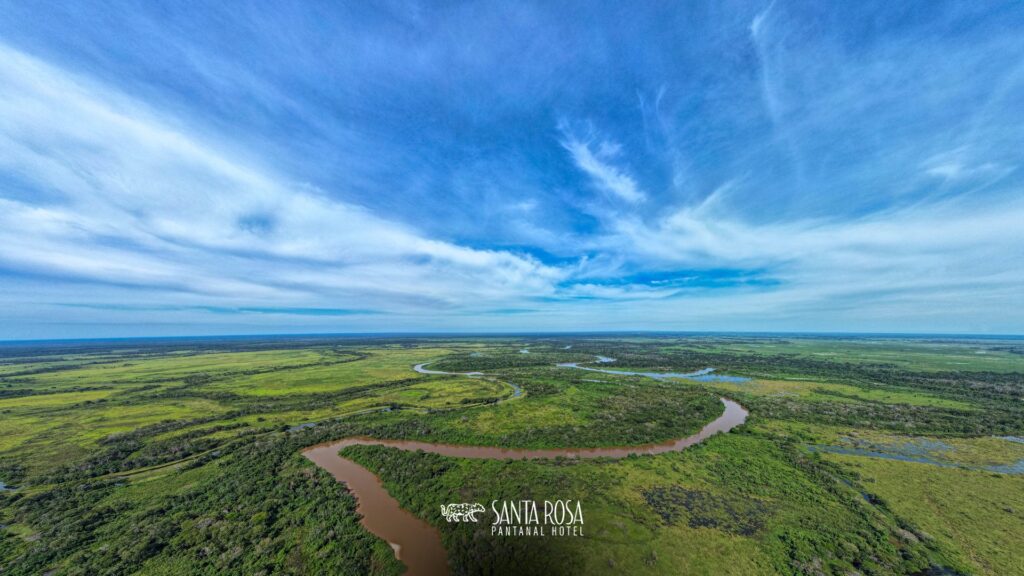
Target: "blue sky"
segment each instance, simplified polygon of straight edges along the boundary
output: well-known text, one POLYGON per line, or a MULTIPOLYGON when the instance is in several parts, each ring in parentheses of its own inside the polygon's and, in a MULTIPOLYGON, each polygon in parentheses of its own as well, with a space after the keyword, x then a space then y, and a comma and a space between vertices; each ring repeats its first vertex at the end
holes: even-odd
POLYGON ((766 330, 1023 333, 1024 327, 1024 4, 920 2, 396 2, 310 3, 8 2, 0 0, 0 338, 372 331, 766 330))

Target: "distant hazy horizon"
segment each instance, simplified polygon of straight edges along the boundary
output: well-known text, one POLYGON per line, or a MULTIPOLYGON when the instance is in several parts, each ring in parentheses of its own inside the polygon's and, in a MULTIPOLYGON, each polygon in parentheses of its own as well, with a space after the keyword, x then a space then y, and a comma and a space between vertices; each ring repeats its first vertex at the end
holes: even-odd
POLYGON ((592 338, 657 337, 709 337, 767 339, 776 338, 857 340, 861 339, 898 340, 922 340, 933 339, 954 341, 959 340, 1024 340, 1024 334, 934 333, 840 332, 779 331, 775 332, 718 331, 658 331, 628 330, 624 331, 596 331, 580 332, 564 331, 502 332, 498 331, 486 332, 450 331, 442 332, 351 332, 200 334, 186 334, 159 336, 144 335, 79 338, 0 339, 0 345, 104 342, 218 340, 238 340, 265 341, 284 340, 378 339, 382 340, 403 338, 424 339, 440 338, 527 339, 592 338))
POLYGON ((406 332, 789 332, 1005 335, 1024 333, 1024 33, 1024 4, 943 2, 878 3, 561 3, 529 2, 192 5, 65 3, 0 3, 0 340, 252 334, 406 332))

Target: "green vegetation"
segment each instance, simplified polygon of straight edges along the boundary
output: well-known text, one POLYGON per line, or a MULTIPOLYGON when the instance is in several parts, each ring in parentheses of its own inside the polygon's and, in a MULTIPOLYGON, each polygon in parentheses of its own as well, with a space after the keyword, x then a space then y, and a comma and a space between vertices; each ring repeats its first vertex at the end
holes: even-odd
MULTIPOLYGON (((525 396, 520 400, 475 409, 438 411, 420 415, 398 414, 377 419, 382 425, 373 432, 377 437, 426 439, 459 444, 541 448, 609 446, 642 444, 689 435, 720 415, 723 408, 718 396, 703 389, 656 382, 645 382, 641 385, 610 382, 587 382, 587 373, 568 369, 544 367, 530 371, 511 369, 493 372, 497 379, 514 384, 524 390, 525 396)), ((486 384, 486 380, 460 378, 445 382, 486 384)))
POLYGON ((1019 574, 1022 569, 1022 555, 1019 544, 1024 530, 1024 477, 948 468, 924 464, 842 455, 828 455, 828 459, 838 462, 858 476, 861 484, 913 526, 919 527, 918 534, 939 544, 948 554, 954 566, 964 573, 999 574, 1019 574))
POLYGON ((701 572, 705 566, 736 574, 813 573, 814 569, 841 574, 853 569, 865 574, 916 573, 937 562, 941 553, 904 534, 900 522, 886 507, 864 503, 856 492, 841 481, 845 477, 839 469, 807 456, 795 446, 777 447, 768 436, 747 433, 722 436, 686 452, 614 461, 549 461, 503 462, 454 459, 377 447, 351 447, 342 452, 381 474, 387 488, 406 508, 430 519, 440 503, 463 500, 488 502, 493 499, 550 499, 583 494, 588 538, 534 540, 480 537, 476 525, 441 524, 442 534, 457 573, 471 574, 494 568, 500 573, 592 573, 601 571, 644 574, 701 572), (686 493, 706 497, 687 505, 686 493))
POLYGON ((380 447, 349 447, 343 453, 377 473, 401 505, 439 528, 455 573, 839 574, 1024 574, 1024 476, 1017 471, 1024 460, 1024 425, 1024 356, 1021 341, 700 337, 658 337, 186 340, 0 346, 0 482, 15 489, 0 489, 0 574, 397 574, 403 569, 388 546, 359 525, 353 500, 341 484, 300 456, 302 447, 355 434, 479 445, 553 448, 642 444, 686 436, 721 414, 720 394, 741 402, 752 413, 746 426, 679 453, 611 460, 489 461, 457 459, 380 447), (448 524, 437 514, 440 503, 524 499, 579 499, 586 518, 584 536, 538 539, 490 536, 487 525, 448 524), (596 354, 617 359, 605 368, 684 373, 713 366, 718 372, 752 378, 744 382, 661 380, 556 367, 557 362, 593 363, 596 354), (478 377, 415 374, 411 367, 423 361, 436 370, 485 373, 478 377))
POLYGON ((229 456, 203 465, 199 460, 170 474, 135 477, 68 481, 11 500, 7 513, 18 519, 21 533, 5 534, 0 547, 9 563, 3 572, 14 574, 38 574, 54 568, 65 574, 223 574, 229 572, 249 574, 397 574, 401 569, 387 545, 361 530, 356 516, 354 499, 331 477, 295 456, 303 444, 280 438, 273 441, 240 443, 229 456))

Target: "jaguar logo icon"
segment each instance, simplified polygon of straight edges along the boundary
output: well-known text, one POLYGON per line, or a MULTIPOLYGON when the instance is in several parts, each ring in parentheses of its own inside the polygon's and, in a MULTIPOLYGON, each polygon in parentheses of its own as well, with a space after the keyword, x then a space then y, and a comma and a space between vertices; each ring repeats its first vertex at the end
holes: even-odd
POLYGON ((448 522, 477 522, 478 520, 475 515, 485 511, 485 507, 478 503, 451 503, 447 505, 441 505, 441 513, 448 522))

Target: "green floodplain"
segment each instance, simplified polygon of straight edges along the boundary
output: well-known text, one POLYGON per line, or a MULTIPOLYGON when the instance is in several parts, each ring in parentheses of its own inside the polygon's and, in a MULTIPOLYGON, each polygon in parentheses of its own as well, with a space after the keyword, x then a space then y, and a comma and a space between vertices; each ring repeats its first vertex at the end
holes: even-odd
POLYGON ((721 414, 723 395, 750 410, 746 424, 681 452, 596 460, 469 460, 375 446, 348 447, 342 454, 375 472, 403 507, 439 529, 454 574, 817 574, 1024 575, 1024 340, 868 337, 587 335, 581 336, 184 339, 0 344, 0 574, 400 574, 404 568, 387 544, 361 527, 353 499, 344 486, 300 455, 309 445, 353 435, 489 446, 544 448, 637 445, 687 436, 721 414), (538 539, 491 536, 484 526, 445 522, 437 510, 443 503, 521 499, 580 500, 585 518, 584 536, 538 539), (655 378, 557 367, 558 362, 633 372, 690 373, 707 368, 739 379, 655 378), (484 372, 480 377, 416 373, 412 366, 426 362, 435 370, 484 372), (596 355, 616 359, 598 365, 596 355))

